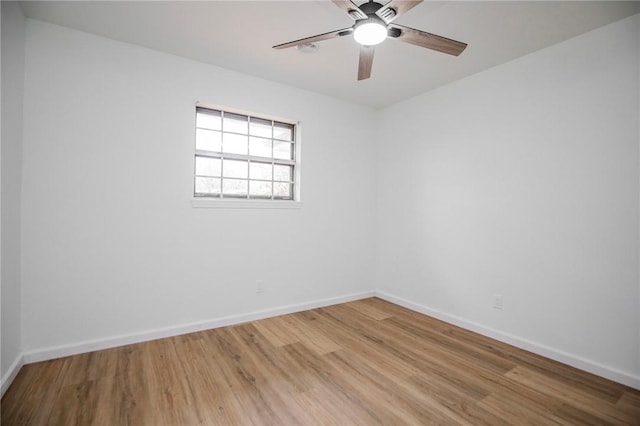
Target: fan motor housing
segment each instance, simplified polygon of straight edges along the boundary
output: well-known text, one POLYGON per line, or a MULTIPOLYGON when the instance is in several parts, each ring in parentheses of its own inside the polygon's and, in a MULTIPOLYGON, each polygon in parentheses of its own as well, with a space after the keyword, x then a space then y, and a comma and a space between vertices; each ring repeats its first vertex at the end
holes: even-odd
POLYGON ((363 3, 360 7, 359 5, 360 10, 366 14, 368 16, 374 15, 376 11, 380 9, 383 5, 374 1, 369 1, 365 3, 363 3))

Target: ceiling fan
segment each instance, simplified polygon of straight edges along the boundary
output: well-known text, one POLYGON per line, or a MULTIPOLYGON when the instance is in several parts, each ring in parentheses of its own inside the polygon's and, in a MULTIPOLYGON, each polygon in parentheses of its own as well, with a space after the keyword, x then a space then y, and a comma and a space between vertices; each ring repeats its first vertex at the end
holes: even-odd
POLYGON ((352 0, 331 0, 334 4, 346 12, 356 23, 351 27, 317 35, 286 43, 273 46, 274 49, 282 49, 297 46, 302 46, 329 39, 353 34, 355 41, 361 45, 359 59, 358 80, 370 79, 375 45, 384 41, 387 37, 422 47, 457 56, 466 48, 467 44, 415 29, 391 23, 397 18, 424 0, 392 0, 384 5, 372 0, 357 6, 352 0))

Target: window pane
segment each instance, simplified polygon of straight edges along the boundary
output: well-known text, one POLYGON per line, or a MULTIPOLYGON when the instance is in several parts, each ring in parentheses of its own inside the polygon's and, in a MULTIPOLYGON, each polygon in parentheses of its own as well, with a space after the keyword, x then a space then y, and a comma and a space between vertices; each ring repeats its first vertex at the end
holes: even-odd
POLYGON ((292 181, 292 171, 293 167, 292 166, 282 165, 275 165, 274 168, 274 180, 281 181, 292 181))
POLYGON ((289 124, 275 122, 277 123, 274 123, 273 134, 274 139, 278 139, 288 141, 293 141, 294 131, 293 133, 294 126, 289 124))
POLYGON ((250 165, 250 178, 253 179, 268 180, 272 180, 272 165, 267 163, 261 163, 252 162, 250 165))
POLYGON ((233 134, 223 133, 223 152, 230 153, 246 155, 248 147, 247 144, 247 136, 233 134))
POLYGON ((292 192, 291 187, 292 185, 288 183, 283 183, 275 182, 274 185, 274 195, 275 197, 284 198, 292 198, 291 195, 292 192))
POLYGON ((251 137, 249 144, 249 154, 253 156, 257 156, 270 158, 272 157, 271 146, 271 139, 266 139, 251 137))
POLYGON ((271 197, 272 193, 272 182, 256 181, 249 181, 249 188, 250 188, 249 192, 251 196, 256 197, 271 197))
POLYGON ((221 172, 221 160, 217 158, 213 158, 203 157, 196 156, 196 175, 215 176, 220 176, 221 172))
POLYGON ((224 195, 247 195, 248 180, 232 179, 224 179, 223 184, 223 191, 224 195))
POLYGON ((201 109, 197 109, 196 124, 197 127, 210 129, 215 130, 221 130, 221 112, 212 110, 201 109))
POLYGON ((246 134, 248 133, 248 117, 244 115, 235 114, 229 113, 224 113, 224 132, 230 132, 246 134))
POLYGON ((273 151, 273 157, 279 159, 286 159, 290 160, 294 158, 292 158, 292 151, 293 143, 274 141, 273 151))
POLYGON ((220 109, 212 109, 202 106, 196 106, 196 150, 194 158, 194 194, 199 197, 216 197, 294 200, 296 141, 296 125, 248 115, 228 112, 220 109))
POLYGON ((268 120, 251 117, 250 120, 250 130, 249 132, 251 135, 264 137, 268 138, 272 138, 272 121, 268 120))
POLYGON ((220 184, 221 179, 217 178, 197 177, 195 179, 195 193, 203 195, 215 195, 220 194, 221 185, 220 184))
POLYGON ((223 165, 223 177, 228 178, 228 177, 235 178, 242 178, 246 179, 248 176, 248 161, 241 161, 225 159, 223 165))
POLYGON ((196 129, 196 149, 219 152, 221 151, 221 133, 217 131, 206 130, 202 129, 196 129))

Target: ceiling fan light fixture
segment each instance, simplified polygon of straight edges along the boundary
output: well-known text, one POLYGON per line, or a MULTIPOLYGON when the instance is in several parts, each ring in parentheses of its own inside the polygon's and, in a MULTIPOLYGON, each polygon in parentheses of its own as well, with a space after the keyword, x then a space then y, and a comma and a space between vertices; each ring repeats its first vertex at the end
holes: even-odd
POLYGON ((379 44, 387 38, 387 29, 385 24, 379 19, 371 16, 370 18, 359 21, 354 27, 354 33, 353 33, 355 41, 360 44, 366 46, 373 46, 379 44))
POLYGON ((316 42, 353 35, 356 42, 361 45, 358 66, 358 81, 370 78, 375 49, 374 46, 380 44, 388 37, 406 43, 452 55, 457 56, 466 48, 468 44, 412 28, 392 23, 394 19, 425 0, 379 0, 357 1, 362 4, 356 4, 356 0, 331 0, 334 4, 348 14, 356 22, 350 27, 325 33, 273 46, 274 49, 280 49, 296 47, 302 52, 310 52, 318 49, 311 46, 316 42))

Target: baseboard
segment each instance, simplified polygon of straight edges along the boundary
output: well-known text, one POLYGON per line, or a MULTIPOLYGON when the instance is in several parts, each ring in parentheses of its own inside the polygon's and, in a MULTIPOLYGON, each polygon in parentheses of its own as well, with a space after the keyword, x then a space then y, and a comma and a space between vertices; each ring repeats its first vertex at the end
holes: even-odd
POLYGON ((560 350, 485 326, 393 295, 382 291, 369 291, 297 304, 289 305, 253 312, 217 318, 209 320, 135 333, 28 351, 18 357, 3 378, 1 391, 3 396, 22 366, 21 365, 111 348, 211 329, 287 314, 348 302, 374 296, 418 312, 531 352, 640 390, 640 377, 636 376, 560 350))
POLYGON ((5 393, 17 375, 21 368, 24 364, 24 357, 21 353, 14 361, 9 368, 6 374, 2 377, 1 382, 0 393, 0 397, 4 396, 5 393))
POLYGON ((297 304, 283 306, 264 310, 212 319, 203 321, 156 329, 135 333, 79 342, 71 344, 26 351, 23 356, 23 363, 27 364, 95 351, 164 338, 227 326, 287 314, 338 304, 375 296, 375 291, 369 291, 297 304))
POLYGON ((376 297, 438 319, 457 326, 497 340, 579 369, 640 390, 640 376, 636 376, 560 350, 507 333, 496 330, 454 315, 451 315, 423 305, 415 303, 382 291, 376 291, 376 297))

